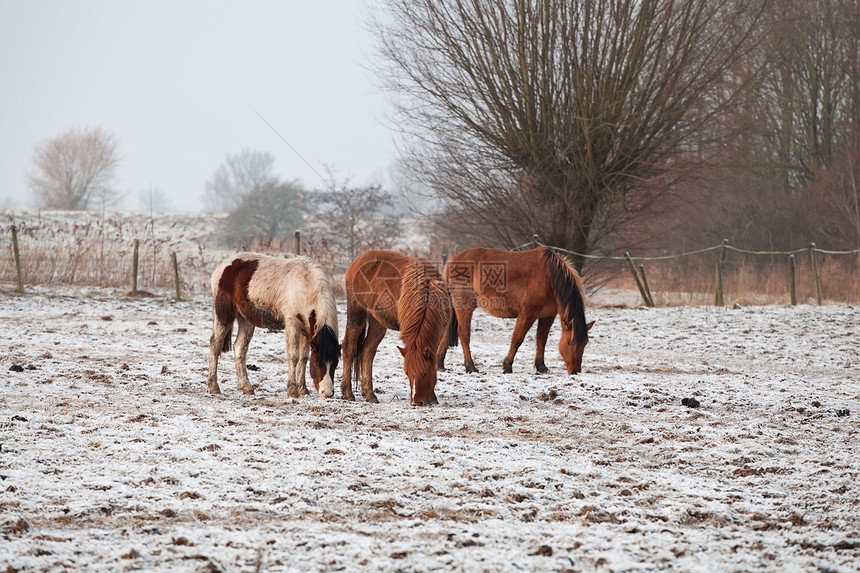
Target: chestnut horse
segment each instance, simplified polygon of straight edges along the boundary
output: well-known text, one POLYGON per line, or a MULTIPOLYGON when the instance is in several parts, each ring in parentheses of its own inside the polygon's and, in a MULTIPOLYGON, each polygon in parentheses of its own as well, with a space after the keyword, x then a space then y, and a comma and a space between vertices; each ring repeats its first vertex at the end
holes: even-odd
POLYGON ((379 345, 388 329, 400 330, 403 347, 398 347, 404 358, 404 368, 410 383, 410 404, 415 405, 426 405, 438 403, 435 393, 437 378, 437 353, 445 338, 444 334, 451 318, 450 297, 438 270, 424 259, 410 257, 396 252, 375 250, 366 252, 355 259, 345 274, 347 305, 347 319, 342 347, 344 361, 341 386, 343 399, 355 400, 351 385, 352 375, 361 380, 362 393, 366 400, 374 403, 378 402, 372 384, 372 365, 379 345))
MULTIPOLYGON (((585 322, 583 289, 580 277, 569 262, 549 248, 542 246, 532 250, 517 252, 483 248, 468 249, 452 257, 445 267, 445 280, 452 297, 458 325, 458 333, 463 349, 466 372, 477 372, 470 350, 470 329, 473 311, 479 306, 493 316, 517 319, 509 351, 503 362, 503 371, 511 374, 514 356, 532 325, 537 320, 535 367, 540 374, 548 371, 544 361, 544 353, 549 331, 556 315, 561 315, 562 332, 559 349, 569 374, 580 373, 583 351, 588 341, 588 332, 593 324, 585 322)), ((444 366, 442 353, 439 366, 444 366)))
POLYGON ((220 393, 217 377, 218 360, 222 351, 229 351, 234 320, 238 323, 234 352, 239 389, 249 395, 255 391, 248 379, 246 364, 247 349, 256 327, 285 331, 289 372, 286 391, 291 398, 308 395, 305 372, 310 350, 310 374, 320 397, 333 396, 333 380, 339 357, 337 311, 328 277, 318 263, 306 257, 283 259, 252 253, 243 252, 225 260, 214 271, 211 282, 213 298, 213 333, 211 337, 208 385, 210 393, 220 393))

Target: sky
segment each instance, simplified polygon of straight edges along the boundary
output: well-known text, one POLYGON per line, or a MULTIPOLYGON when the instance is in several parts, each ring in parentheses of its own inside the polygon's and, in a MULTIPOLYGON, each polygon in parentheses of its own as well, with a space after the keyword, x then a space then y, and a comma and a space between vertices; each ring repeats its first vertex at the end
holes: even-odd
POLYGON ((201 211, 205 183, 228 155, 247 149, 274 154, 274 174, 285 180, 297 179, 309 189, 324 186, 319 175, 331 168, 338 177, 359 185, 378 182, 396 158, 393 131, 386 122, 386 100, 370 66, 377 60, 374 35, 367 29, 368 3, 355 0, 130 1, 122 0, 0 0, 0 207, 34 206, 27 182, 35 145, 75 128, 100 127, 117 135, 122 159, 117 170, 117 188, 126 195, 125 208, 137 209, 151 188, 163 193, 173 211, 201 211))

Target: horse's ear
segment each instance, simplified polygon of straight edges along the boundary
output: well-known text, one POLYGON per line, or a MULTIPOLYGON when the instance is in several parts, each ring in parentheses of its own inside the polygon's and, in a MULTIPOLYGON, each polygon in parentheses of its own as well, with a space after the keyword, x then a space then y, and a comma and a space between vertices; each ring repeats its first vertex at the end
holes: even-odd
POLYGON ((429 360, 436 358, 435 353, 429 346, 425 346, 423 350, 424 357, 429 360))
POLYGON ((398 346, 397 347, 403 357, 407 356, 406 355, 406 349, 402 347, 398 346))
POLYGON ((589 332, 591 329, 595 322, 596 321, 592 321, 588 323, 587 323, 586 327, 589 332))
POLYGON ((316 312, 313 308, 310 313, 308 318, 309 328, 312 337, 316 331, 316 312))
POLYGON ((300 313, 296 313, 296 317, 302 325, 301 328, 301 334, 309 339, 311 336, 311 331, 307 327, 303 317, 300 313))

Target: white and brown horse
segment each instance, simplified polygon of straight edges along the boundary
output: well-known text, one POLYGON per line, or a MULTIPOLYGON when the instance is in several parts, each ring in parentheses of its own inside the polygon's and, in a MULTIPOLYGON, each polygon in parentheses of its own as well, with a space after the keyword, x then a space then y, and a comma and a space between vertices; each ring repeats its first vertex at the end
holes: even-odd
POLYGON ((286 391, 291 398, 308 395, 305 379, 305 371, 310 353, 310 374, 320 397, 330 397, 333 393, 333 379, 339 356, 337 310, 329 279, 319 264, 308 258, 281 259, 254 253, 243 252, 225 260, 214 271, 211 282, 213 298, 213 333, 210 340, 210 355, 208 385, 210 393, 220 393, 217 377, 218 360, 222 351, 230 351, 233 322, 238 322, 234 353, 239 389, 248 395, 255 391, 249 382, 246 365, 247 350, 256 326, 285 332, 289 372, 286 391))

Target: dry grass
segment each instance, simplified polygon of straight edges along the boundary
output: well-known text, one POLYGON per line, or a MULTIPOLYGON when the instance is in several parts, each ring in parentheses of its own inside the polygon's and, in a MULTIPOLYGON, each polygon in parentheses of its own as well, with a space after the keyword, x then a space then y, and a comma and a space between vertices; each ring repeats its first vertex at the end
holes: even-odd
MULTIPOLYGON (((723 267, 723 283, 724 301, 726 305, 738 304, 743 305, 790 304, 790 273, 787 255, 767 256, 738 255, 730 253, 723 267)), ((658 306, 713 305, 716 286, 716 255, 708 253, 709 259, 685 260, 645 261, 646 275, 655 302, 658 306)), ((822 303, 860 304, 860 258, 856 255, 829 255, 818 252, 817 257, 822 303)), ((810 256, 806 253, 800 253, 795 256, 795 291, 798 304, 817 304, 815 280, 810 256)), ((638 289, 626 268, 617 277, 607 283, 607 287, 634 291, 638 289)))

